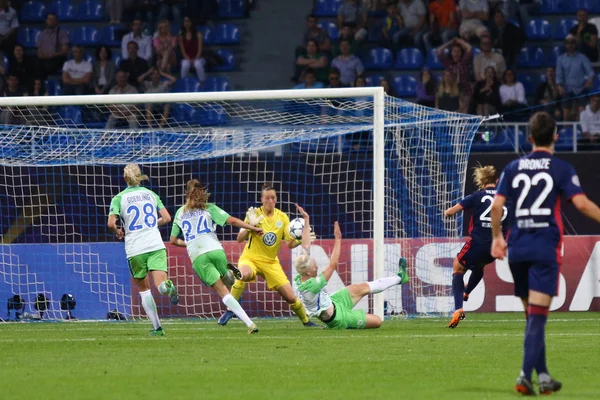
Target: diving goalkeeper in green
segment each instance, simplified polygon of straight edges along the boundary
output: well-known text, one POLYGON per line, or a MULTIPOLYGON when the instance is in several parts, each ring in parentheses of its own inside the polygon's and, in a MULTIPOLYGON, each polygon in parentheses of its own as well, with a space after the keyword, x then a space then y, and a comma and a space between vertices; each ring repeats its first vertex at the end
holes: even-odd
POLYGON ((366 295, 379 293, 395 285, 407 283, 409 279, 407 273, 406 262, 405 258, 400 258, 397 276, 388 277, 373 281, 359 284, 354 284, 334 293, 330 296, 325 289, 328 281, 337 267, 340 255, 342 234, 338 222, 334 222, 334 232, 335 242, 328 266, 320 275, 315 261, 310 255, 310 225, 309 216, 301 206, 295 205, 305 221, 302 236, 302 254, 293 261, 293 265, 298 273, 294 279, 293 284, 294 290, 306 309, 308 315, 319 319, 332 329, 360 329, 379 328, 382 322, 381 318, 373 314, 368 314, 361 310, 353 310, 354 306, 366 295))

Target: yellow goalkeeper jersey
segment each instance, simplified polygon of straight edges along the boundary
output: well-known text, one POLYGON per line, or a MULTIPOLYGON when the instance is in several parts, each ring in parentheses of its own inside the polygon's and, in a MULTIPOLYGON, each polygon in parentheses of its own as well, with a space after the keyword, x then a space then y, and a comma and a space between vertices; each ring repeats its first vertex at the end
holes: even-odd
MULTIPOLYGON (((292 238, 289 232, 289 217, 283 212, 275 208, 273 215, 269 217, 265 215, 259 224, 263 231, 262 236, 254 232, 250 232, 248 240, 240 258, 249 258, 256 261, 271 262, 275 261, 279 262, 277 255, 278 255, 282 242, 292 238)), ((262 207, 257 210, 257 215, 264 215, 262 207)))

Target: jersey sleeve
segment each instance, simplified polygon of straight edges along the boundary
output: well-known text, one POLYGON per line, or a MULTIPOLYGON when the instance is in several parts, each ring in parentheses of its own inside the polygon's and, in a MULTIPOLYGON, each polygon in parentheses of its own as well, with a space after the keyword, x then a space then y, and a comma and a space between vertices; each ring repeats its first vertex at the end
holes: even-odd
POLYGON ((286 241, 295 239, 291 236, 289 227, 290 223, 289 217, 284 213, 282 211, 283 229, 283 240, 286 241))
POLYGON ((298 285, 298 290, 305 292, 307 291, 314 294, 318 294, 327 284, 327 280, 326 280, 324 275, 320 273, 317 277, 308 279, 308 280, 303 282, 298 285))
POLYGON ((208 204, 208 208, 207 209, 211 216, 212 220, 216 223, 221 226, 225 225, 227 220, 230 216, 227 212, 223 210, 214 204, 208 204))
POLYGON ((505 168, 500 177, 498 185, 496 189, 496 195, 498 195, 502 196, 506 198, 509 196, 510 186, 509 182, 510 180, 510 171, 507 166, 507 168, 505 168))
POLYGON ((576 195, 585 193, 581 187, 579 179, 577 174, 574 168, 570 165, 566 165, 563 169, 563 174, 560 185, 560 189, 565 199, 569 200, 576 195))
POLYGON ((179 226, 180 222, 180 216, 182 208, 178 209, 174 217, 171 232, 171 236, 178 237, 181 235, 181 227, 179 226))
POLYGON ((474 207, 478 204, 478 192, 474 192, 463 199, 458 203, 464 208, 462 209, 470 209, 474 207))
POLYGON ((120 216, 120 215, 121 195, 119 194, 112 199, 110 206, 109 215, 115 215, 120 216))
POLYGON ((152 193, 155 197, 156 202, 157 206, 157 210, 159 210, 165 208, 163 203, 159 196, 156 193, 152 192, 152 193))

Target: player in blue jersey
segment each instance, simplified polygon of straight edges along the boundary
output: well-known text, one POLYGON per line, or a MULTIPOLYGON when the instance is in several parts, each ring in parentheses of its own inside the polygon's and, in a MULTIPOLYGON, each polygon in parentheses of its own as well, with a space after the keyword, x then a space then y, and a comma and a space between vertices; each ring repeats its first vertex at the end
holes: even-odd
MULTIPOLYGON (((463 310, 463 301, 467 301, 469 295, 479 283, 483 277, 485 266, 496 259, 490 255, 490 247, 492 240, 490 210, 496 190, 496 169, 492 166, 481 166, 474 168, 473 177, 475 183, 479 190, 466 197, 458 203, 444 212, 445 216, 450 217, 464 210, 472 210, 469 228, 469 238, 453 261, 452 287, 454 296, 455 310, 453 317, 448 326, 450 328, 456 328, 461 320, 465 318, 463 310), (472 272, 466 289, 464 283, 464 275, 468 269, 472 272)), ((507 214, 507 210, 505 206, 503 220, 507 214)))
POLYGON ((585 196, 574 168, 569 164, 554 156, 554 145, 558 139, 555 120, 547 113, 538 111, 529 119, 529 127, 533 149, 530 154, 508 164, 502 173, 491 211, 493 240, 491 250, 492 256, 502 259, 506 256, 508 247, 509 262, 514 281, 515 295, 522 299, 527 318, 522 369, 515 388, 524 395, 536 395, 532 383, 532 373, 535 368, 538 378, 539 392, 545 395, 561 389, 561 383, 551 378, 546 365, 545 327, 552 297, 557 295, 559 275, 562 261, 561 252, 563 233, 561 213, 561 198, 571 202, 585 216, 600 222, 600 208, 585 196), (512 200, 514 212, 509 228, 508 245, 503 236, 501 224, 504 203, 512 200))

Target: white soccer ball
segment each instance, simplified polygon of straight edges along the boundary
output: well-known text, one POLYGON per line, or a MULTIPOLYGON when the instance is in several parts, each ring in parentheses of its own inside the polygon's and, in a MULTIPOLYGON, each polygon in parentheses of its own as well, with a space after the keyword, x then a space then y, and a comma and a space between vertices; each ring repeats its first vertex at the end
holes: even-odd
POLYGON ((304 228, 304 219, 302 218, 296 218, 289 222, 290 223, 289 227, 290 235, 294 238, 298 240, 301 240, 302 236, 302 232, 304 228))

